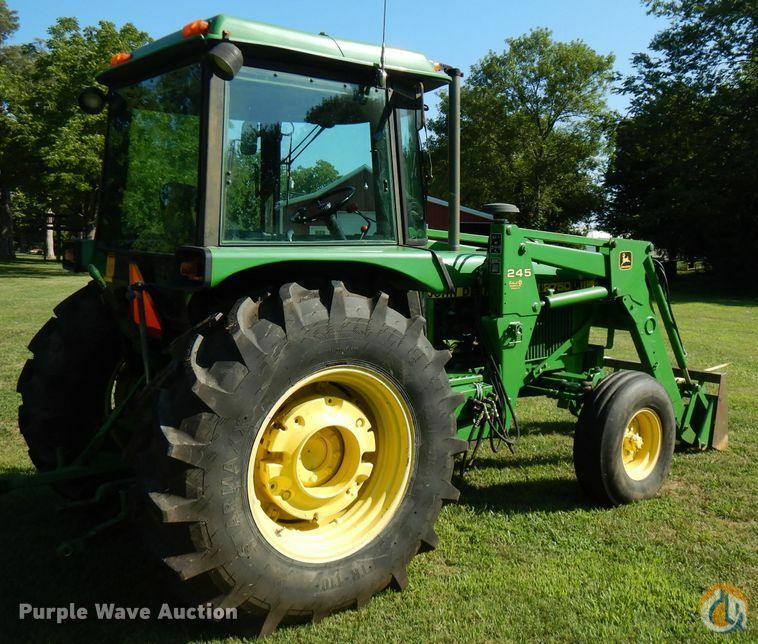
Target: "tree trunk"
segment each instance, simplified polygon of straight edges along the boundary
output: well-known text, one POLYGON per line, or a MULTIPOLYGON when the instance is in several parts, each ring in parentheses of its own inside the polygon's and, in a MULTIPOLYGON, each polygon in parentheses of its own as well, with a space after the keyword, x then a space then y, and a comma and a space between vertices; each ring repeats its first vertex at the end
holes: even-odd
POLYGON ((0 259, 15 259, 13 218, 10 206, 10 191, 0 188, 0 259))
POLYGON ((46 237, 45 260, 55 260, 57 259, 55 251, 54 238, 54 219, 52 216, 48 216, 46 220, 47 221, 46 230, 46 237))

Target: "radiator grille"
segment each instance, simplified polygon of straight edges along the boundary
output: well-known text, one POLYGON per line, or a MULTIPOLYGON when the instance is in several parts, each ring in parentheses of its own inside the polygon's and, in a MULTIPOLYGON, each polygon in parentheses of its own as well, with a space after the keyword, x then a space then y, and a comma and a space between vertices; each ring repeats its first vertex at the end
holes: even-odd
POLYGON ((560 310, 545 310, 539 315, 527 354, 527 360, 537 360, 546 358, 560 347, 572 334, 573 320, 573 307, 568 307, 560 310))

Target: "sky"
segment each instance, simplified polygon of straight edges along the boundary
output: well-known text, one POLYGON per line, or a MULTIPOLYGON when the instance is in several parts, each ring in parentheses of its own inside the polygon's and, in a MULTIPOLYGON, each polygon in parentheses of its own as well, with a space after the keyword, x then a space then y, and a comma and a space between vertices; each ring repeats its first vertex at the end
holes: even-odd
MULTIPOLYGON (((647 15, 639 0, 405 0, 387 0, 386 44, 391 46, 419 51, 431 59, 459 67, 464 73, 490 50, 501 52, 505 47, 505 38, 519 36, 538 26, 552 29, 554 39, 565 41, 580 39, 601 54, 615 53, 617 71, 625 74, 631 71, 630 58, 633 53, 645 50, 652 36, 665 26, 665 21, 647 15)), ((103 3, 88 0, 6 0, 8 6, 18 12, 20 27, 10 42, 21 43, 45 37, 47 28, 60 16, 76 16, 81 26, 92 25, 103 19, 120 26, 128 21, 157 38, 179 29, 188 22, 222 13, 317 33, 324 31, 335 37, 375 43, 381 43, 383 0, 280 0, 276 2, 250 2, 227 0, 222 3, 197 0, 184 0, 180 3, 142 0, 103 3)), ((609 105, 623 113, 629 102, 623 96, 609 96, 609 105)))

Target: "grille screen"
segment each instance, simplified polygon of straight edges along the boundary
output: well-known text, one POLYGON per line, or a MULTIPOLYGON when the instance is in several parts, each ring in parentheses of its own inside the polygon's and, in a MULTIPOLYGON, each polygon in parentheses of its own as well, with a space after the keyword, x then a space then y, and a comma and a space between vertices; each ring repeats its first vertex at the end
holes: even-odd
POLYGON ((533 360, 544 359, 559 348, 572 334, 573 306, 556 310, 545 310, 539 315, 527 354, 527 360, 533 360))

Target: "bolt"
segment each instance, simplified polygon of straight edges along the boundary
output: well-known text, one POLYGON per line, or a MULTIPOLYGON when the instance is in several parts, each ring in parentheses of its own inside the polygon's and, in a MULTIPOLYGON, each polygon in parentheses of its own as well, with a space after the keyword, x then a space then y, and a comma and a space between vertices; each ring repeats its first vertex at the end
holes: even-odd
POLYGON ((364 426, 364 420, 361 418, 360 418, 356 420, 356 427, 360 428, 364 426))
POLYGON ((286 501, 287 500, 291 497, 291 492, 288 490, 284 490, 281 495, 282 499, 286 501))
POLYGON ((540 307, 538 302, 533 302, 532 304, 532 308, 533 312, 537 312, 538 311, 540 307))
POLYGON ((305 425, 305 421, 303 417, 301 416, 297 416, 296 418, 295 416, 294 422, 301 427, 305 425))
POLYGON ((310 482, 312 483, 316 483, 318 480, 318 475, 314 473, 310 475, 310 482))

